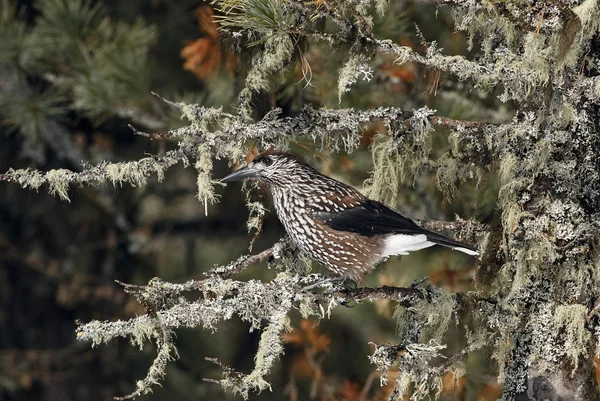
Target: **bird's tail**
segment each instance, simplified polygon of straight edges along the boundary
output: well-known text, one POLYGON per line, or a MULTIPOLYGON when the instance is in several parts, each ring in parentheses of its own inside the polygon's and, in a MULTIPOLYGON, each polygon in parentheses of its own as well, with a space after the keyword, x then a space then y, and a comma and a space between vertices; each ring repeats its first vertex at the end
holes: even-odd
POLYGON ((467 244, 456 241, 439 234, 432 232, 427 232, 426 235, 428 240, 436 244, 453 249, 454 250, 460 251, 473 256, 479 255, 477 248, 467 244))

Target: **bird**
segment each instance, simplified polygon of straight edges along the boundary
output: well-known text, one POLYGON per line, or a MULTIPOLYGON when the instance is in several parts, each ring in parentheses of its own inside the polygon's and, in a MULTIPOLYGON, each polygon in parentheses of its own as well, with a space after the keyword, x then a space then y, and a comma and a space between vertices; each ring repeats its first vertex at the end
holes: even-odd
POLYGON ((221 179, 225 184, 246 179, 257 179, 265 183, 271 192, 276 213, 291 240, 303 253, 316 260, 342 279, 350 279, 360 284, 379 262, 393 255, 403 255, 430 247, 436 244, 474 256, 479 254, 476 248, 423 228, 408 218, 382 203, 368 198, 352 187, 320 173, 295 154, 270 150, 255 156, 250 163, 221 179))

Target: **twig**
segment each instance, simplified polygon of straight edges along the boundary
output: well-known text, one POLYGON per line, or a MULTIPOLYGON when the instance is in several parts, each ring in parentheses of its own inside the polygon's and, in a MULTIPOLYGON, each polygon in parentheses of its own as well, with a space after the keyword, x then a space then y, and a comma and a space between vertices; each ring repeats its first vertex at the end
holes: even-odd
POLYGON ((359 301, 367 299, 388 299, 397 301, 401 306, 409 307, 413 305, 418 301, 424 299, 425 295, 419 290, 415 288, 383 286, 375 288, 365 287, 347 289, 336 292, 336 295, 342 302, 359 301))
POLYGON ((450 56, 439 53, 423 55, 408 46, 402 46, 394 43, 390 40, 378 39, 371 35, 358 30, 355 35, 339 33, 327 33, 308 30, 301 27, 286 27, 288 32, 325 42, 331 45, 344 43, 349 44, 362 43, 381 53, 396 56, 395 64, 402 64, 408 62, 415 62, 427 67, 433 68, 453 74, 463 79, 468 78, 488 86, 494 86, 500 83, 507 83, 516 80, 524 82, 529 82, 534 71, 523 68, 517 72, 508 66, 501 65, 495 66, 483 65, 460 56, 450 56))
POLYGON ((169 130, 170 131, 166 131, 159 133, 154 133, 150 134, 143 131, 141 131, 137 129, 130 124, 128 124, 128 127, 133 131, 134 135, 141 136, 148 138, 151 140, 162 140, 170 138, 173 134, 173 132, 169 130))
POLYGON ((115 110, 117 115, 122 118, 127 119, 133 121, 138 124, 141 124, 146 127, 153 130, 157 130, 165 127, 165 121, 162 120, 135 108, 128 108, 124 106, 121 106, 115 110))
POLYGON ((587 322, 589 322, 595 314, 597 314, 600 310, 600 302, 598 302, 598 303, 589 313, 586 318, 587 322))
POLYGON ((460 360, 464 357, 468 355, 470 352, 482 347, 484 345, 482 344, 476 347, 472 345, 466 347, 462 350, 449 358, 441 365, 437 369, 436 374, 440 376, 444 374, 447 370, 451 368, 453 364, 460 360))
POLYGON ((332 11, 327 2, 324 2, 325 8, 321 7, 313 8, 315 7, 307 7, 304 3, 300 2, 292 1, 294 2, 288 2, 289 5, 309 14, 316 15, 330 20, 343 29, 349 31, 355 26, 352 22, 346 18, 339 16, 332 11))
POLYGON ((174 334, 171 329, 168 328, 161 323, 157 331, 153 335, 156 341, 156 345, 158 350, 157 355, 152 364, 145 378, 137 382, 137 389, 133 392, 127 395, 113 398, 116 401, 121 401, 134 399, 140 396, 140 395, 148 393, 153 385, 163 379, 166 373, 166 367, 168 363, 178 357, 172 338, 174 334))
POLYGON ((254 245, 254 244, 259 237, 262 232, 264 220, 264 214, 262 214, 257 218, 259 219, 258 226, 255 233, 254 234, 251 239, 249 245, 249 251, 251 251, 254 245))
POLYGON ((547 3, 545 2, 542 9, 535 33, 538 35, 541 29, 542 23, 544 19, 547 3))
POLYGON ((138 293, 142 291, 147 287, 143 286, 126 283, 116 279, 115 278, 114 282, 122 286, 125 293, 132 294, 138 293))
POLYGON ((183 107, 183 103, 174 102, 167 99, 152 91, 151 94, 166 103, 181 110, 183 107))
POLYGON ((22 187, 36 190, 44 184, 49 184, 49 193, 58 195, 64 200, 68 200, 68 190, 70 184, 98 186, 107 182, 112 182, 114 186, 126 182, 130 182, 137 186, 144 185, 149 177, 157 174, 182 161, 187 164, 186 150, 179 149, 169 151, 160 156, 154 155, 131 162, 119 162, 113 163, 103 162, 97 165, 88 167, 79 172, 71 171, 64 169, 52 170, 45 172, 34 170, 10 170, 4 174, 0 174, 0 181, 5 181, 17 183, 22 187), (130 174, 131 170, 135 170, 136 174, 130 174))
POLYGON ((371 388, 375 378, 380 374, 377 370, 373 370, 366 380, 360 395, 359 401, 365 401, 367 400, 367 396, 371 388))
POLYGON ((491 123, 488 122, 470 121, 457 120, 442 116, 433 116, 429 117, 432 124, 444 126, 452 128, 459 128, 480 129, 488 127, 499 126, 499 124, 491 123))
POLYGON ((488 232, 488 228, 483 224, 475 220, 470 219, 468 220, 464 220, 457 216, 455 221, 418 220, 415 220, 420 226, 428 230, 435 231, 442 231, 446 230, 456 232, 460 232, 462 231, 478 235, 483 234, 488 232))
POLYGON ((253 255, 246 255, 241 257, 237 260, 229 265, 216 267, 212 269, 206 273, 207 276, 211 276, 215 275, 220 277, 224 279, 229 278, 234 275, 239 273, 244 270, 252 264, 262 262, 268 258, 273 255, 273 248, 271 247, 257 254, 253 255))

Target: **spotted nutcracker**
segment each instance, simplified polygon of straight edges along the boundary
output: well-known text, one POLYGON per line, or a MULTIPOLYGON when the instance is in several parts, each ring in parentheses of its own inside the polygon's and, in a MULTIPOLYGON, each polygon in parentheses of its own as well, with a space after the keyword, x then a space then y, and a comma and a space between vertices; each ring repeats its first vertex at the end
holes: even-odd
POLYGON ((352 187, 320 173, 296 156, 290 153, 266 152, 255 157, 252 162, 222 179, 226 183, 251 178, 262 180, 271 190, 277 215, 292 240, 303 252, 320 262, 337 275, 361 282, 380 260, 392 255, 405 255, 437 244, 472 255, 478 255, 476 248, 422 228, 409 219, 381 203, 367 198, 352 187))

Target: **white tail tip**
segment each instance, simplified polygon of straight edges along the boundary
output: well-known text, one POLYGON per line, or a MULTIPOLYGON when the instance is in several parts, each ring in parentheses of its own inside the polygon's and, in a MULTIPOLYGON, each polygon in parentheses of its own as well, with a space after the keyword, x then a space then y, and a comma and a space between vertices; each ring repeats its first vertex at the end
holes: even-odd
POLYGON ((459 247, 454 247, 456 248, 451 248, 451 249, 459 251, 465 253, 469 255, 475 256, 479 255, 479 253, 478 251, 474 251, 470 249, 459 247))

